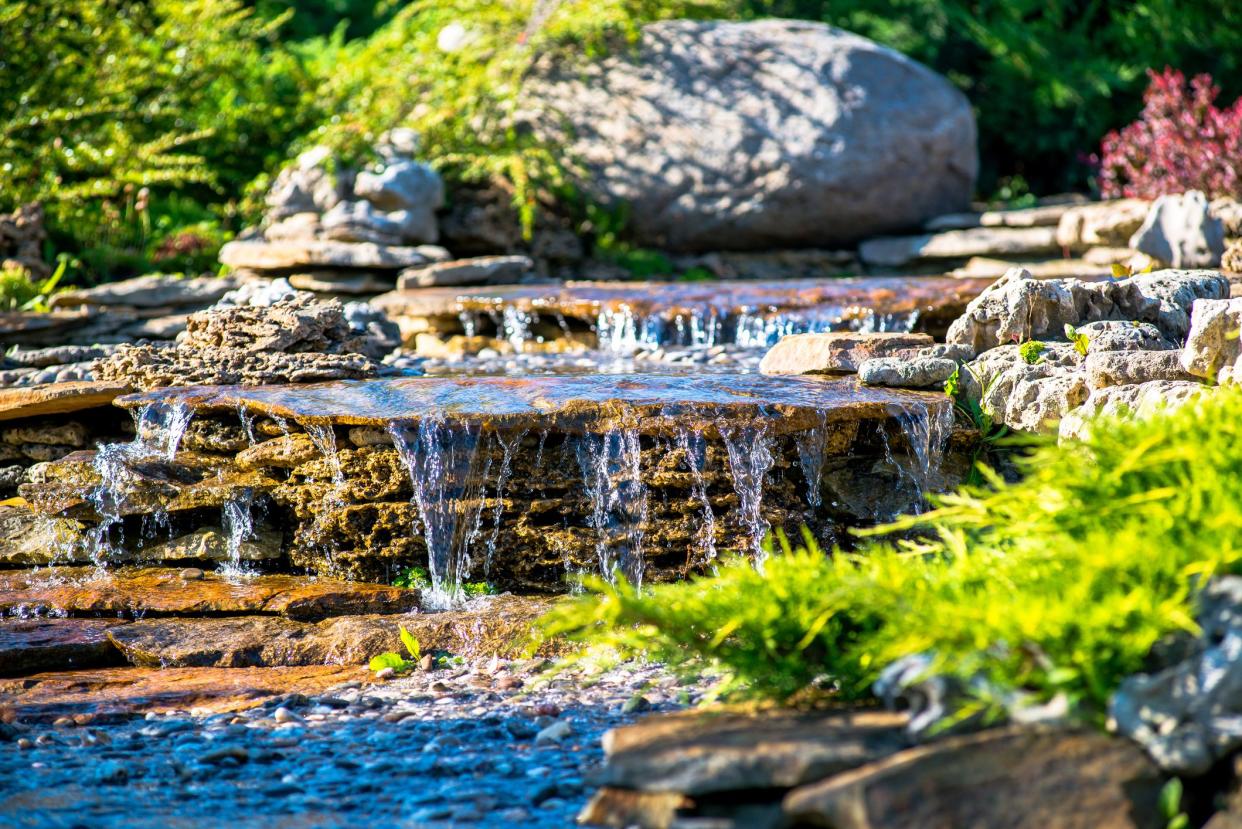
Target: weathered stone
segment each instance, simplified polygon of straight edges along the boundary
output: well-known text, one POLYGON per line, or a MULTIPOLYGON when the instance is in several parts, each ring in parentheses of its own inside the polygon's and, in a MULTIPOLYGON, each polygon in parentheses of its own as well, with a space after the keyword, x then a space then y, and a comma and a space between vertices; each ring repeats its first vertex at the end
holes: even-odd
POLYGON ((43 205, 36 201, 19 207, 11 213, 0 215, 0 264, 10 263, 27 271, 37 278, 46 277, 50 272, 50 268, 43 260, 43 250, 46 240, 43 205))
POLYGON ((48 673, 11 681, 0 681, 0 704, 11 709, 20 721, 49 722, 61 717, 88 714, 97 722, 128 718, 150 712, 186 711, 193 709, 215 712, 237 711, 254 707, 273 697, 290 694, 315 695, 347 682, 369 682, 371 678, 365 667, 314 666, 289 668, 210 669, 202 668, 176 669, 116 668, 48 673))
POLYGON ((1127 247, 1131 237, 1143 223, 1148 213, 1150 203, 1140 199, 1122 199, 1076 206, 1067 211, 1062 217, 1058 225, 1056 239, 1059 246, 1076 252, 1091 247, 1127 247))
POLYGON ((526 87, 531 111, 541 113, 543 130, 568 133, 567 152, 589 169, 580 185, 598 201, 631 205, 629 230, 638 243, 673 250, 738 249, 848 244, 872 234, 896 231, 968 204, 977 168, 973 117, 965 97, 943 78, 899 54, 857 36, 821 24, 782 20, 749 22, 665 21, 646 26, 635 50, 584 66, 550 61, 537 67, 526 87))
POLYGON ((1125 385, 1094 389, 1080 407, 1068 413, 1060 423, 1059 432, 1061 439, 1078 439, 1086 436, 1093 422, 1099 417, 1122 417, 1139 419, 1149 417, 1159 412, 1169 411, 1192 402, 1208 388, 1201 383, 1170 380, 1155 380, 1133 385, 1125 385))
POLYGON ((1024 270, 1015 267, 968 305, 965 314, 950 326, 946 341, 971 345, 979 352, 1007 343, 1062 337, 1064 326, 1107 320, 1150 322, 1170 341, 1181 342, 1190 328, 1190 308, 1195 299, 1228 296, 1228 282, 1215 271, 1167 271, 1139 275, 1114 282, 1085 282, 1071 279, 1035 280, 1024 270))
POLYGON ((1090 392, 1079 364, 1081 359, 1070 345, 1058 343, 1047 344, 1037 363, 1029 364, 1022 358, 1017 345, 1003 346, 986 351, 969 365, 969 370, 962 374, 965 392, 999 423, 1019 431, 1030 432, 1045 432, 1069 411, 1085 402, 1090 392))
POLYGON ((1044 227, 1025 228, 979 228, 903 237, 889 237, 868 239, 859 246, 859 254, 863 262, 869 265, 884 267, 900 267, 922 259, 966 259, 977 256, 998 257, 1019 257, 1058 253, 1055 229, 1044 227))
POLYGON ((1200 299, 1193 303, 1191 325, 1182 353, 1182 365, 1190 374, 1224 383, 1242 381, 1242 340, 1238 337, 1242 328, 1242 298, 1228 299, 1200 299))
POLYGON ((403 239, 408 242, 436 242, 439 234, 435 213, 444 201, 444 186, 438 173, 425 163, 409 160, 394 160, 378 172, 362 171, 355 177, 354 195, 366 201, 381 211, 404 214, 403 239))
POLYGON ((99 380, 91 382, 75 382, 41 386, 0 389, 0 421, 73 413, 110 406, 117 397, 132 390, 131 386, 123 382, 99 380))
POLYGON ((503 596, 490 600, 485 607, 470 610, 396 615, 337 616, 314 624, 275 616, 191 619, 144 619, 112 632, 112 640, 130 663, 142 667, 266 667, 312 665, 361 665, 380 652, 404 652, 398 629, 403 625, 426 650, 442 650, 465 658, 516 657, 524 653, 534 622, 551 607, 548 600, 503 596))
POLYGON ((691 796, 738 791, 788 789, 870 763, 898 752, 906 746, 903 714, 876 711, 799 713, 791 711, 767 711, 760 713, 694 711, 652 716, 636 724, 612 730, 603 737, 606 760, 597 777, 600 785, 650 792, 673 792, 691 796))
POLYGON ((0 676, 23 676, 44 671, 68 670, 120 664, 119 655, 109 640, 107 634, 109 630, 125 624, 121 619, 55 619, 45 618, 23 619, 0 619, 0 676))
POLYGON ((48 423, 44 425, 27 425, 0 429, 0 441, 9 445, 36 444, 70 446, 80 448, 86 445, 91 433, 80 422, 71 422, 48 423))
POLYGON ((397 285, 398 291, 424 287, 499 284, 516 281, 533 269, 534 263, 530 258, 523 256, 487 256, 453 260, 407 269, 400 274, 397 285))
POLYGON ((947 214, 933 218, 924 224, 924 229, 929 232, 935 232, 982 227, 998 227, 1021 228, 1047 226, 1057 226, 1062 216, 1076 205, 1072 202, 1045 204, 1029 208, 993 210, 978 212, 947 214))
POLYGON ((298 214, 317 214, 328 210, 345 197, 352 182, 347 170, 338 172, 337 165, 333 164, 333 153, 328 147, 318 146, 304 152, 290 165, 280 171, 266 197, 269 219, 274 221, 298 214))
POLYGON ((122 346, 112 355, 96 364, 95 374, 102 379, 122 380, 141 389, 188 385, 218 385, 304 382, 373 376, 380 368, 363 354, 373 349, 369 339, 352 331, 341 305, 334 300, 319 301, 304 293, 268 306, 239 306, 208 310, 191 315, 185 332, 174 349, 145 345, 122 346))
POLYGON ((940 388, 944 383, 958 368, 957 361, 936 357, 889 357, 865 360, 860 366, 858 372, 860 381, 865 384, 901 388, 919 388, 923 389, 940 388))
POLYGON ((760 371, 765 374, 851 373, 858 371, 859 365, 868 360, 891 354, 899 350, 932 345, 932 338, 925 334, 886 332, 831 332, 787 335, 767 352, 760 364, 760 371))
POLYGON ((70 519, 54 518, 39 515, 21 507, 0 504, 0 565, 44 565, 52 562, 69 551, 80 546, 84 548, 86 526, 70 519))
POLYGON ((1083 324, 1076 328, 1076 333, 1087 337, 1089 353, 1144 351, 1176 351, 1178 346, 1163 338, 1158 328, 1153 324, 1130 321, 1105 320, 1083 324))
POLYGON ((1009 270, 1015 267, 1020 267, 1030 273, 1036 279, 1064 278, 1069 277, 1093 280, 1111 276, 1111 267, 1107 264, 1092 263, 1082 259, 1054 259, 1032 262, 1023 262, 985 257, 971 257, 964 266, 948 271, 947 275, 957 278, 983 278, 996 279, 1001 277, 1009 270))
POLYGON ((1180 351, 1132 351, 1102 352, 1091 349, 1084 363, 1088 386, 1093 389, 1160 381, 1196 381, 1195 377, 1183 369, 1180 351))
POLYGON ((691 801, 682 794, 675 792, 643 792, 609 787, 605 787, 596 791, 578 816, 578 822, 584 825, 618 827, 640 827, 644 829, 670 829, 676 819, 678 811, 691 805, 691 801))
POLYGON ((92 361, 106 356, 115 350, 115 346, 56 346, 44 348, 24 348, 16 347, 4 353, 4 362, 26 367, 43 368, 92 361))
POLYGON ((251 470, 269 467, 293 469, 318 457, 320 452, 307 433, 297 433, 282 436, 261 442, 239 453, 237 457, 237 468, 244 470, 251 470))
POLYGON ((123 614, 135 616, 213 614, 217 615, 258 613, 281 614, 293 619, 319 619, 336 615, 405 612, 417 607, 418 592, 366 583, 352 583, 285 575, 256 576, 235 584, 212 572, 193 582, 184 581, 176 568, 121 568, 101 576, 91 567, 52 567, 30 573, 19 571, 0 571, 0 612, 25 611, 76 615, 123 614))
POLYGON ((392 290, 395 284, 390 280, 382 279, 368 273, 315 271, 308 273, 291 274, 288 278, 290 285, 295 289, 320 293, 358 295, 376 294, 392 290))
POLYGON ((279 559, 282 554, 282 538, 278 531, 260 529, 253 537, 240 542, 235 551, 230 549, 229 539, 220 528, 205 527, 159 544, 145 545, 135 553, 134 557, 143 561, 171 561, 187 559, 206 561, 230 561, 235 557, 241 561, 258 561, 279 559))
POLYGON ((122 336, 136 340, 146 339, 155 340, 174 340, 185 330, 188 323, 189 314, 174 314, 145 320, 124 327, 118 332, 122 336))
POLYGON ((415 247, 343 242, 324 239, 308 240, 284 240, 270 241, 242 240, 229 242, 220 249, 220 262, 231 267, 261 270, 286 270, 313 267, 336 267, 383 270, 396 270, 437 261, 443 257, 442 249, 431 246, 419 246, 415 247))
POLYGON ((1234 275, 1242 274, 1242 239, 1236 239, 1230 242, 1222 256, 1221 265, 1221 270, 1234 275))
POLYGON ((294 242, 314 240, 321 234, 320 214, 315 212, 302 212, 293 214, 274 222, 267 227, 263 233, 263 238, 270 242, 294 242))
POLYGON ((77 306, 124 306, 136 308, 170 308, 188 306, 207 307, 219 300, 224 294, 239 287, 241 280, 233 276, 182 278, 166 275, 148 275, 115 282, 106 283, 92 288, 70 290, 53 295, 50 301, 52 308, 69 308, 77 306))
POLYGON ((1154 202, 1143 224, 1130 240, 1130 247, 1174 268, 1211 268, 1219 265, 1225 248, 1225 230, 1221 219, 1211 216, 1206 196, 1201 191, 1190 191, 1180 195, 1163 195, 1154 202))
POLYGON ((414 212, 401 210, 388 212, 380 210, 366 200, 348 200, 339 203, 320 217, 321 236, 326 239, 343 242, 397 246, 425 242, 434 242, 436 237, 434 215, 427 211, 414 212), (429 218, 431 225, 425 224, 429 218))
POLYGON ((1164 778, 1133 743, 1094 733, 1040 732, 1006 729, 953 738, 905 752, 789 793, 783 806, 787 820, 799 826, 823 826, 838 829, 886 829, 900 827, 933 827, 1004 826, 1037 829, 1056 826, 1066 829, 1157 829, 1167 822, 1156 805, 1164 778))
POLYGON ((1216 578, 1202 593, 1197 618, 1201 633, 1192 656, 1157 674, 1138 674, 1123 681, 1110 700, 1110 723, 1116 731, 1140 743, 1162 769, 1177 776, 1206 774, 1218 760, 1227 757, 1242 745, 1242 732, 1236 727, 1242 714, 1242 577, 1224 576, 1216 578))

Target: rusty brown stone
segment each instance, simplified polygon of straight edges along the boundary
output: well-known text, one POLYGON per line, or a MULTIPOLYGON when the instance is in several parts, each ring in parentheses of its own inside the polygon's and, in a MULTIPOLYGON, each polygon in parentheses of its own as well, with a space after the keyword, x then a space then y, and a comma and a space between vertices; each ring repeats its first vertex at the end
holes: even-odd
POLYGON ((215 573, 207 573, 202 580, 185 581, 177 568, 122 568, 100 576, 93 567, 51 567, 36 571, 0 571, 0 613, 22 611, 78 615, 106 614, 136 616, 213 614, 218 615, 264 613, 283 615, 293 619, 310 620, 346 614, 406 612, 418 606, 418 591, 357 582, 344 582, 287 575, 254 576, 234 583, 215 573))
POLYGON ((0 676, 21 676, 45 671, 86 668, 121 663, 120 656, 109 640, 107 634, 109 630, 125 624, 123 620, 114 619, 0 618, 0 676))
POLYGON ((97 722, 126 718, 149 712, 157 713, 198 709, 211 712, 230 712, 254 707, 275 696, 294 693, 314 695, 344 683, 369 681, 371 675, 365 668, 350 666, 313 666, 309 667, 228 669, 194 668, 181 669, 117 668, 46 673, 13 680, 0 680, 0 707, 12 708, 18 722, 50 722, 60 717, 91 713, 97 722))
POLYGON ((888 356, 903 350, 930 346, 935 341, 927 334, 888 332, 826 332, 789 335, 784 337, 766 353, 760 364, 760 372, 771 375, 793 374, 854 373, 865 360, 888 356))
POLYGON ((118 397, 132 390, 131 386, 124 382, 97 380, 0 389, 0 422, 40 416, 72 413, 109 406, 118 397))
POLYGON ((910 750, 817 783, 793 790, 784 799, 786 820, 800 826, 823 826, 835 829, 886 829, 898 827, 1013 827, 1017 829, 1129 829, 1166 826, 1156 805, 1164 779, 1139 747, 1124 739, 1097 733, 1047 732, 1007 728, 946 740, 910 750))
POLYGON ((641 827, 645 829, 669 829, 676 819, 679 811, 694 805, 690 799, 677 792, 644 792, 608 787, 604 787, 595 792, 577 817, 580 824, 591 826, 626 827, 641 827))

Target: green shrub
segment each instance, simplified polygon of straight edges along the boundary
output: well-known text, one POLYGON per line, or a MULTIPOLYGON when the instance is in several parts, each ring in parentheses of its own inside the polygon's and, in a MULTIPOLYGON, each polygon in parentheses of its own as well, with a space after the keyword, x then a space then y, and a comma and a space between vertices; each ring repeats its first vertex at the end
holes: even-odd
POLYGON ((1020 689, 1047 698, 1062 691, 1088 712, 1099 711, 1122 677, 1139 669, 1154 642, 1177 630, 1193 630, 1194 589, 1212 575, 1242 568, 1242 393, 1226 388, 1179 410, 1141 422, 1101 421, 1084 442, 1059 446, 1047 441, 1022 462, 1025 479, 1008 485, 992 474, 989 483, 938 498, 936 510, 884 529, 926 532, 921 542, 873 541, 856 553, 823 555, 812 546, 771 556, 760 573, 742 559, 726 563, 715 576, 636 590, 591 579, 590 592, 547 617, 544 631, 582 642, 585 652, 648 657, 684 670, 718 669, 726 675, 725 690, 784 701, 808 693, 826 680, 837 695, 849 699, 865 697, 879 672, 898 658, 913 653, 933 653, 936 670, 956 677, 983 677, 1001 691, 1020 689))

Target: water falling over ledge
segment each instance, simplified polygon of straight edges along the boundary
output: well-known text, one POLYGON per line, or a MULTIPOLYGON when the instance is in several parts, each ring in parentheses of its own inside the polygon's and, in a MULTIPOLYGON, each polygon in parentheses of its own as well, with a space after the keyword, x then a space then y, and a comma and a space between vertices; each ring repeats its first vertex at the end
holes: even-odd
MULTIPOLYGON (((719 555, 738 552, 759 561, 769 528, 796 534, 805 525, 827 544, 843 539, 846 527, 876 522, 918 505, 926 491, 946 484, 943 449, 951 433, 952 411, 944 396, 861 387, 848 380, 732 374, 652 374, 512 377, 408 377, 297 386, 191 388, 128 396, 118 404, 140 410, 156 403, 192 411, 196 425, 242 451, 181 451, 173 461, 190 465, 181 484, 161 482, 160 497, 124 500, 140 515, 159 507, 181 517, 214 506, 214 520, 243 504, 262 502, 284 535, 287 564, 314 572, 374 579, 390 578, 401 566, 428 566, 437 591, 451 598, 466 580, 487 579, 502 587, 559 591, 576 572, 621 573, 633 581, 675 579, 710 568, 719 555)), ((73 495, 53 480, 30 491, 30 502, 50 514, 63 514, 73 495)), ((229 527, 251 533, 243 513, 229 527)), ((86 514, 91 504, 77 500, 76 515, 86 514)))

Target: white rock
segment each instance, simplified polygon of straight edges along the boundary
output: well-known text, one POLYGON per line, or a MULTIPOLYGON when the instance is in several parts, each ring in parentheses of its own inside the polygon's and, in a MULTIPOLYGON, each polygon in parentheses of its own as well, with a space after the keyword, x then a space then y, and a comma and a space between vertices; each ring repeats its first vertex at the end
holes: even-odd
POLYGON ((1207 197, 1201 191, 1189 191, 1183 194, 1162 196, 1154 202, 1143 224, 1130 240, 1131 247, 1173 268, 1209 268, 1219 266, 1225 247, 1225 230, 1223 222, 1211 214, 1207 197))

